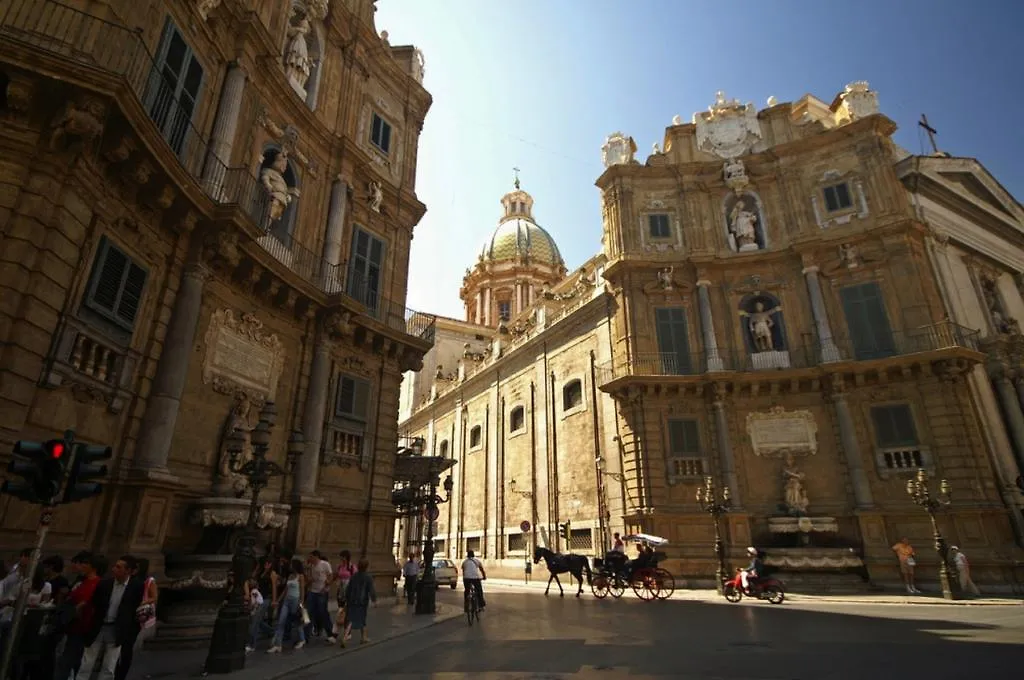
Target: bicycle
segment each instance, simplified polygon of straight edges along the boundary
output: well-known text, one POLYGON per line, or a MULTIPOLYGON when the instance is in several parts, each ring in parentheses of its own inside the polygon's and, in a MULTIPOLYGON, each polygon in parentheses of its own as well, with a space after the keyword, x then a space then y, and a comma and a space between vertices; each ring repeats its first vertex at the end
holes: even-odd
POLYGON ((472 587, 465 587, 465 610, 467 617, 468 625, 472 627, 474 619, 479 620, 479 603, 476 588, 472 587))

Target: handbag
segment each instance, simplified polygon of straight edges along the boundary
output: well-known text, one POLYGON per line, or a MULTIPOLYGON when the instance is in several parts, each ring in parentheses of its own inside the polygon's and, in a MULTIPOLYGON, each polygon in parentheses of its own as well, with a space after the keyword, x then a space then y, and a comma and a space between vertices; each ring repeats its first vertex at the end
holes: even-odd
POLYGON ((299 610, 300 615, 303 625, 310 625, 311 621, 308 611, 304 605, 300 605, 299 610))
POLYGON ((905 562, 907 566, 914 567, 916 564, 914 557, 908 557, 905 562))

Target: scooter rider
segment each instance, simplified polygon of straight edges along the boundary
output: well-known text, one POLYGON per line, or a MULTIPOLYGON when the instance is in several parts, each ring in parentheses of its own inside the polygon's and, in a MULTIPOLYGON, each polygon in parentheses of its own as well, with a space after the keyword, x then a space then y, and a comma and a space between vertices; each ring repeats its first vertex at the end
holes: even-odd
POLYGON ((741 571, 741 581, 744 591, 749 592, 750 580, 751 578, 755 580, 763 575, 764 567, 757 549, 751 546, 747 548, 747 552, 751 559, 749 566, 741 571))

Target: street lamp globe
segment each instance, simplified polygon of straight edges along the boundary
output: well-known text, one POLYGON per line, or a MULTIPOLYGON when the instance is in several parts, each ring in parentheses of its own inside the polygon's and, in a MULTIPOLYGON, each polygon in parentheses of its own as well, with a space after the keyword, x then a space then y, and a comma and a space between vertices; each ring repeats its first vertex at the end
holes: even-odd
POLYGON ((303 454, 305 446, 304 436, 301 431, 293 430, 289 437, 287 449, 287 462, 290 467, 294 467, 303 454))
POLYGON ((412 440, 410 447, 413 454, 418 456, 423 454, 425 446, 425 442, 422 437, 417 437, 412 440))
POLYGON ((443 486, 445 492, 450 495, 453 489, 454 483, 451 475, 448 475, 445 480, 443 486))
POLYGON ((275 402, 271 400, 267 400, 264 404, 260 412, 259 417, 260 421, 266 422, 271 428, 276 424, 277 414, 277 410, 275 402))
POLYGON ((253 447, 269 447, 271 436, 269 422, 261 418, 261 419, 251 433, 251 440, 253 447))

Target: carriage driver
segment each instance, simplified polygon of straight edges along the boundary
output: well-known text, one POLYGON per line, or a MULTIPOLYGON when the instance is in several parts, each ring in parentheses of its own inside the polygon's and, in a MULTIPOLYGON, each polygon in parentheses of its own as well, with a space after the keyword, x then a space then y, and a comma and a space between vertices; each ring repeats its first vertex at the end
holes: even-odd
POLYGON ((759 556, 757 549, 751 546, 747 548, 747 552, 751 559, 750 565, 745 569, 741 570, 741 580, 742 586, 745 591, 749 591, 750 580, 753 579, 755 582, 764 572, 763 564, 759 556))

